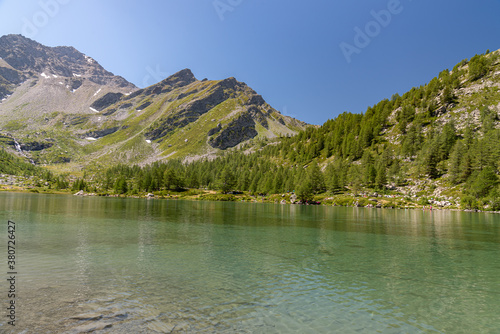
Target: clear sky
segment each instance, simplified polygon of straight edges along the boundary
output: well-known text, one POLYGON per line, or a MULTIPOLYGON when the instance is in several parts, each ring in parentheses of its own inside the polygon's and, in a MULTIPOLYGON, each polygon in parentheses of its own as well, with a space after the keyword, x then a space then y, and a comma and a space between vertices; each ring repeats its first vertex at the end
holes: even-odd
POLYGON ((427 83, 443 69, 452 67, 461 60, 486 51, 500 49, 500 0, 471 1, 391 0, 319 0, 315 1, 275 0, 148 0, 141 1, 93 0, 0 0, 0 35, 13 33, 22 34, 48 46, 69 45, 96 59, 103 67, 141 87, 153 84, 184 68, 190 68, 198 79, 221 79, 232 76, 246 83, 264 97, 268 103, 283 113, 313 124, 320 124, 345 111, 361 113, 368 107, 397 92, 401 94, 415 86, 427 83))

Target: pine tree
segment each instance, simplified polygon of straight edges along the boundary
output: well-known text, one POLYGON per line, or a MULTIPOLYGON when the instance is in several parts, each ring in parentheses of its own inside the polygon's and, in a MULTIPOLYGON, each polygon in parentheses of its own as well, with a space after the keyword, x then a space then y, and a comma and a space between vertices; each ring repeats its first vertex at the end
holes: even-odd
POLYGON ((369 150, 365 150, 363 154, 363 156, 361 160, 361 166, 362 164, 364 170, 363 179, 365 185, 368 186, 372 186, 375 182, 376 175, 376 171, 373 158, 369 150))
POLYGON ((438 154, 438 149, 435 143, 434 139, 428 146, 424 152, 423 155, 422 163, 423 163, 424 172, 427 176, 431 178, 435 178, 438 176, 438 172, 437 167, 439 161, 438 154))
POLYGON ((462 158, 460 164, 460 171, 459 178, 461 182, 466 182, 472 173, 472 159, 470 154, 467 150, 465 153, 462 158))
POLYGON ((445 124, 442 131, 438 137, 437 141, 438 149, 438 157, 439 161, 448 159, 449 154, 454 145, 457 138, 456 133, 455 127, 453 122, 449 122, 445 124))
POLYGON ((236 178, 232 170, 229 166, 226 166, 222 172, 219 181, 220 185, 220 189, 223 193, 227 193, 228 192, 234 188, 237 182, 236 178))
POLYGON ((466 151, 466 148, 462 141, 458 141, 454 146, 450 154, 448 165, 448 172, 451 184, 458 184, 461 180, 460 176, 461 170, 460 171, 462 160, 466 151))
POLYGON ((115 192, 119 194, 123 194, 127 193, 128 189, 127 181, 126 181, 124 177, 121 177, 117 179, 115 186, 115 192))
POLYGON ((470 186, 470 190, 472 194, 478 198, 482 198, 487 196, 490 190, 494 188, 498 184, 499 180, 492 167, 486 167, 480 172, 475 176, 470 186))
POLYGON ((165 170, 163 178, 163 183, 168 190, 169 190, 178 183, 177 176, 177 175, 174 169, 173 168, 169 168, 165 170))
POLYGON ((297 195, 298 199, 304 202, 307 201, 311 201, 313 198, 314 190, 310 180, 306 178, 306 180, 302 182, 299 186, 297 191, 297 195))
POLYGON ((455 101, 455 97, 450 86, 445 86, 445 88, 444 88, 441 96, 440 99, 442 105, 445 106, 455 101))
POLYGON ((479 79, 488 73, 490 63, 487 57, 482 55, 474 55, 469 62, 469 79, 472 81, 479 79))
POLYGON ((386 169, 381 163, 377 169, 376 168, 375 187, 380 190, 381 190, 384 188, 387 181, 386 174, 386 169))
POLYGON ((324 191, 325 187, 324 177, 322 172, 319 167, 319 166, 315 160, 308 169, 307 178, 307 179, 310 184, 313 193, 319 193, 323 191, 324 191))

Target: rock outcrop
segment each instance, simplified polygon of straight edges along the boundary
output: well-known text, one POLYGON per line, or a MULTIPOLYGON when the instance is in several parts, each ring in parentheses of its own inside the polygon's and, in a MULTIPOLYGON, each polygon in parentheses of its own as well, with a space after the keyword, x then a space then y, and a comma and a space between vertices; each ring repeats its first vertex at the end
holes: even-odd
POLYGON ((209 144, 214 148, 217 148, 223 150, 233 147, 239 144, 244 141, 251 139, 259 134, 255 128, 255 122, 249 113, 245 113, 233 121, 219 133, 216 137, 209 140, 209 144))
POLYGON ((120 93, 107 93, 107 94, 93 102, 90 107, 96 110, 101 111, 112 105, 120 100, 124 95, 120 93))
POLYGON ((111 127, 113 128, 108 128, 100 130, 91 131, 86 133, 85 134, 83 137, 100 138, 108 135, 114 133, 119 130, 120 127, 111 127))
POLYGON ((49 148, 53 146, 53 143, 45 142, 38 142, 35 141, 31 142, 20 143, 20 148, 24 151, 40 151, 49 148))

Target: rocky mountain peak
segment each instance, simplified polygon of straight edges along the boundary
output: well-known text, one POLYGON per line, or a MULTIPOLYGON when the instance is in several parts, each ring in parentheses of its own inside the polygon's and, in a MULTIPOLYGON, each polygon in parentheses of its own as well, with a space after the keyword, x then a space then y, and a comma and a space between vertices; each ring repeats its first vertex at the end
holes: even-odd
POLYGON ((165 78, 164 82, 168 82, 172 84, 175 83, 182 83, 182 86, 189 84, 198 80, 196 78, 194 75, 191 70, 186 68, 170 76, 166 79, 165 78))
POLYGON ((219 86, 225 89, 231 89, 235 90, 243 88, 248 86, 245 83, 237 81, 234 77, 229 77, 218 82, 218 86, 219 86))
POLYGON ((0 37, 0 57, 9 65, 13 68, 24 73, 29 77, 34 77, 38 76, 42 73, 66 77, 82 77, 101 85, 113 85, 126 88, 135 89, 135 86, 123 78, 112 74, 104 69, 98 62, 78 51, 74 48, 65 46, 52 47, 48 47, 21 35, 8 35, 0 37))
POLYGON ((169 87, 173 89, 186 86, 198 80, 196 78, 190 69, 184 69, 168 77, 159 83, 162 87, 169 87))
POLYGON ((197 81, 190 69, 184 69, 168 77, 160 82, 143 89, 138 90, 126 98, 129 99, 134 98, 140 95, 148 96, 149 95, 157 95, 170 92, 175 89, 186 86, 192 83, 197 81))

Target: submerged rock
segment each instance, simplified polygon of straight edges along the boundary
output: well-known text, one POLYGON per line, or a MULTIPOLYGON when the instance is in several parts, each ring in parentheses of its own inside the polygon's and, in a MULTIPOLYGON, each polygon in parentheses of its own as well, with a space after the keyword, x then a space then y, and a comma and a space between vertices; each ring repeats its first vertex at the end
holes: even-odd
POLYGON ((103 315, 99 313, 92 313, 88 314, 83 314, 71 317, 70 318, 70 319, 81 320, 99 320, 103 318, 103 315))
POLYGON ((96 331, 103 330, 109 328, 113 326, 111 323, 103 322, 94 322, 96 323, 91 323, 83 325, 73 328, 74 332, 77 333, 88 333, 96 331))

